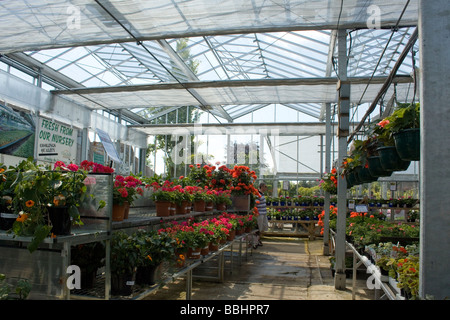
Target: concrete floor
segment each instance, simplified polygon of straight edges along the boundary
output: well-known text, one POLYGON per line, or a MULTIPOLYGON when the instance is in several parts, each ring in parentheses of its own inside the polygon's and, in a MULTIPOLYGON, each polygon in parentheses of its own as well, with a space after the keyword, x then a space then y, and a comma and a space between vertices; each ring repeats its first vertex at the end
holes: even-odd
MULTIPOLYGON (((348 277, 346 290, 336 290, 330 266, 329 257, 323 255, 323 240, 316 240, 312 241, 300 238, 263 238, 263 246, 249 252, 247 258, 243 258, 240 265, 234 261, 232 271, 229 262, 225 264, 224 283, 193 279, 191 300, 352 300, 352 279, 348 277)), ((145 300, 186 300, 186 283, 184 278, 180 279, 161 288, 157 292, 146 297, 145 300)), ((374 291, 368 289, 363 275, 358 277, 355 293, 355 300, 371 300, 374 296, 374 291)))

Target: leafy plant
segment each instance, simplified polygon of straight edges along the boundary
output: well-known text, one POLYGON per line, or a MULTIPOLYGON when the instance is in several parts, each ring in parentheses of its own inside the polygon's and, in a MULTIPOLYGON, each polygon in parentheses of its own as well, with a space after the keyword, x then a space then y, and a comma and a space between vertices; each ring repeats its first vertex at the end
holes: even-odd
POLYGON ((91 243, 81 244, 71 247, 71 263, 77 265, 82 269, 89 273, 95 271, 104 265, 105 253, 105 245, 101 242, 93 242, 91 243))
POLYGON ((13 285, 6 282, 6 277, 4 274, 0 274, 0 300, 11 300, 15 299, 20 300, 25 300, 28 296, 31 290, 31 285, 27 279, 19 279, 14 287, 13 285))
POLYGON ((174 255, 175 249, 175 240, 171 237, 165 232, 148 231, 140 230, 133 234, 135 245, 138 252, 137 259, 137 266, 143 266, 158 265, 164 261, 171 259, 174 255))
POLYGON ((111 272, 114 274, 132 274, 136 267, 138 259, 138 250, 136 249, 135 242, 132 236, 127 234, 123 231, 117 231, 112 234, 111 245, 111 272))

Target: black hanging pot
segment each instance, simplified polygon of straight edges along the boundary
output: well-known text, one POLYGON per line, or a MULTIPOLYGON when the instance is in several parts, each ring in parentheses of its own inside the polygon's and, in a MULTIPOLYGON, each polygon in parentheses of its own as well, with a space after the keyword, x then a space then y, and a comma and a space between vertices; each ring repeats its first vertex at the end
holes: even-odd
POLYGON ((362 166, 357 166, 353 169, 355 170, 351 173, 353 173, 354 181, 353 186, 362 184, 362 182, 359 177, 359 171, 361 167, 362 166))
POLYGON ((381 163, 380 156, 374 156, 368 158, 368 169, 372 176, 375 177, 384 177, 391 176, 393 171, 386 170, 382 167, 381 163))
POLYGON ((401 159, 407 161, 416 161, 420 160, 420 128, 412 128, 410 129, 405 129, 393 135, 394 137, 395 145, 398 153, 401 159))
POLYGON ((353 186, 354 178, 353 172, 350 172, 345 175, 347 183, 347 189, 349 189, 353 186))
POLYGON ((384 170, 391 171, 405 171, 410 166, 410 161, 406 161, 402 160, 398 154, 395 146, 384 146, 377 149, 379 153, 381 165, 384 170))
POLYGON ((370 174, 367 168, 366 168, 362 166, 358 166, 356 167, 355 168, 355 172, 357 173, 358 179, 360 183, 359 184, 372 182, 374 179, 370 174))

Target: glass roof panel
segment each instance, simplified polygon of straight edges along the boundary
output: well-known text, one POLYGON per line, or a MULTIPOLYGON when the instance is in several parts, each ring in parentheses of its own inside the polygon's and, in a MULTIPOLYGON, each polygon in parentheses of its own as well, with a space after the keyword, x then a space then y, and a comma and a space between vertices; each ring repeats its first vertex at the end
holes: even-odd
MULTIPOLYGON (((101 0, 94 2, 86 0, 63 0, 32 1, 1 1, 0 26, 4 26, 4 36, 0 41, 1 53, 24 50, 32 57, 80 83, 80 87, 98 87, 123 86, 123 91, 85 93, 72 99, 88 103, 89 107, 136 110, 150 106, 158 107, 161 111, 188 105, 210 108, 210 112, 229 121, 276 103, 313 118, 323 116, 322 103, 337 103, 336 84, 291 86, 275 85, 271 87, 261 85, 188 88, 182 86, 185 82, 315 78, 336 77, 334 68, 337 63, 336 47, 332 48, 333 56, 329 56, 330 44, 334 44, 331 30, 339 26, 348 28, 348 76, 355 77, 387 76, 414 30, 408 27, 417 24, 417 0, 407 2, 377 1, 311 1, 301 0, 268 2, 263 0, 244 2, 236 0, 164 0, 156 2, 137 0, 101 0), (130 85, 157 85, 161 83, 182 84, 181 88, 162 90, 150 88, 126 93, 130 85), (368 29, 372 17, 371 4, 379 8, 378 27, 389 27, 385 29, 368 29), (14 30, 7 26, 15 25, 14 30)), ((381 86, 380 82, 369 85, 352 84, 352 103, 357 104, 372 101, 381 86)), ((411 53, 400 70, 400 74, 408 75, 412 72, 411 53)), ((398 92, 408 92, 410 84, 398 84, 398 92)))

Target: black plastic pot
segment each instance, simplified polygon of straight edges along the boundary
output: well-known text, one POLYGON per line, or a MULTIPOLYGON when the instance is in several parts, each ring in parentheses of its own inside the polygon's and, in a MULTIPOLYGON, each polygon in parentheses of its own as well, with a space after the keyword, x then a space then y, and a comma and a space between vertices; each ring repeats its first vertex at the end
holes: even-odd
POLYGON ((410 161, 406 161, 402 160, 398 154, 395 146, 384 146, 377 149, 379 153, 381 165, 384 170, 391 171, 403 171, 407 170, 410 164, 410 161))
POLYGON ((406 129, 394 134, 394 139, 397 151, 401 159, 407 161, 416 161, 420 160, 420 128, 412 128, 410 129, 406 129))

